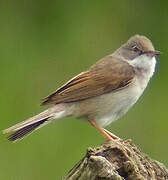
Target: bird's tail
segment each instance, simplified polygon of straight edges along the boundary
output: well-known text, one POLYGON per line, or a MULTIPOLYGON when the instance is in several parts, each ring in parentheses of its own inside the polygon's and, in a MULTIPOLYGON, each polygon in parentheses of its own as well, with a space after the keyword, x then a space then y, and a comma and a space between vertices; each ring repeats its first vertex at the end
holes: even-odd
POLYGON ((31 133, 45 125, 51 122, 55 119, 59 119, 70 115, 71 111, 68 111, 67 108, 66 108, 60 104, 46 110, 39 114, 24 121, 13 126, 9 128, 4 130, 3 133, 5 134, 10 133, 10 135, 8 137, 9 140, 12 141, 16 141, 21 139, 25 136, 31 133))

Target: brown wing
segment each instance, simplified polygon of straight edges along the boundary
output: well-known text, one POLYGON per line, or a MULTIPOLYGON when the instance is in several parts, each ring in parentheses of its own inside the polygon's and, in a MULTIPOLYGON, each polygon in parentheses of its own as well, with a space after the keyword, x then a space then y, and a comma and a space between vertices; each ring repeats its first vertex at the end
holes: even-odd
POLYGON ((106 93, 123 88, 132 82, 132 80, 134 76, 134 71, 132 67, 128 63, 112 57, 113 56, 108 56, 99 61, 87 71, 80 74, 76 76, 55 92, 44 99, 42 105, 48 104, 52 104, 65 103, 78 101, 97 96, 106 93))

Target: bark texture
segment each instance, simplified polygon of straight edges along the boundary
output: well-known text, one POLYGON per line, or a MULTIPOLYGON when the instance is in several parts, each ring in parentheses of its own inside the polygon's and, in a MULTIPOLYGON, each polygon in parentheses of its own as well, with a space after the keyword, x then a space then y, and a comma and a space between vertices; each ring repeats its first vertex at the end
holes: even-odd
POLYGON ((115 140, 117 141, 109 142, 104 144, 99 147, 93 148, 88 148, 87 152, 84 158, 72 168, 64 179, 65 180, 168 180, 168 169, 162 164, 152 159, 143 153, 133 144, 131 140, 115 140))

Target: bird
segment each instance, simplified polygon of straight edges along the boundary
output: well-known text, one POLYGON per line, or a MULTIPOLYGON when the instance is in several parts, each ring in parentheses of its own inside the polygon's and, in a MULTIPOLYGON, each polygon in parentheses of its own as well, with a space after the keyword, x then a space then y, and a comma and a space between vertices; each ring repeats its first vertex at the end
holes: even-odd
POLYGON ((3 131, 4 134, 9 134, 8 140, 13 141, 19 140, 45 125, 62 118, 72 116, 78 119, 85 119, 103 135, 106 141, 112 141, 117 137, 104 128, 124 115, 137 101, 143 93, 155 71, 156 61, 157 57, 160 53, 159 51, 155 51, 154 47, 150 39, 142 35, 135 35, 130 38, 116 50, 113 53, 102 58, 89 68, 71 79, 53 93, 43 99, 42 105, 50 105, 50 107, 39 114, 8 128, 3 131))

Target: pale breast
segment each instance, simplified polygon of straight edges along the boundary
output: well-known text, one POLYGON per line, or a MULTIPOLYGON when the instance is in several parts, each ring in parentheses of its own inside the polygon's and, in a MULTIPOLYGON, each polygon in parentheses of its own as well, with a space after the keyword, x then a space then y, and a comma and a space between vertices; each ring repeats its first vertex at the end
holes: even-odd
POLYGON ((125 88, 116 92, 108 93, 110 94, 102 95, 105 97, 99 97, 105 100, 104 101, 100 106, 101 110, 97 115, 95 118, 95 120, 99 125, 103 127, 107 126, 125 114, 137 101, 142 94, 143 93, 143 89, 138 86, 139 83, 137 79, 136 79, 132 82, 133 83, 126 88, 125 88))
POLYGON ((104 127, 108 125, 120 117, 127 112, 138 99, 142 93, 144 91, 138 86, 138 82, 136 78, 135 78, 133 82, 127 87, 115 92, 108 93, 103 95, 92 98, 82 101, 76 103, 76 107, 74 112, 74 116, 79 117, 83 117, 92 120, 96 121, 100 126, 104 127))

